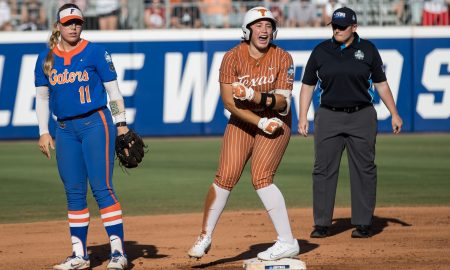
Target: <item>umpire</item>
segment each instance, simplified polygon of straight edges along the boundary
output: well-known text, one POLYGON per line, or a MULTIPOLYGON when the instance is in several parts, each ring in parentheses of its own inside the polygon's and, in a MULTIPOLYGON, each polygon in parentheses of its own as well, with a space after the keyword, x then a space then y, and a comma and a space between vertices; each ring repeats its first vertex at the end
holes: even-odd
POLYGON ((357 227, 352 232, 352 238, 366 238, 371 236, 370 227, 375 208, 376 196, 377 171, 375 163, 375 147, 377 131, 377 113, 373 106, 374 88, 375 86, 380 97, 390 112, 392 119, 392 126, 394 134, 400 133, 402 121, 397 111, 390 88, 386 80, 382 60, 374 44, 367 40, 361 39, 357 33, 357 20, 355 12, 351 8, 344 7, 333 12, 331 24, 333 32, 333 38, 324 41, 315 47, 307 63, 302 81, 300 100, 300 111, 298 128, 300 134, 307 137, 308 131, 307 112, 311 103, 312 95, 317 83, 320 93, 320 107, 316 112, 314 122, 315 162, 313 172, 313 207, 315 228, 309 237, 316 238, 322 238, 330 235, 329 231, 332 221, 337 183, 341 158, 344 149, 347 149, 350 173, 352 214, 351 223, 357 227))

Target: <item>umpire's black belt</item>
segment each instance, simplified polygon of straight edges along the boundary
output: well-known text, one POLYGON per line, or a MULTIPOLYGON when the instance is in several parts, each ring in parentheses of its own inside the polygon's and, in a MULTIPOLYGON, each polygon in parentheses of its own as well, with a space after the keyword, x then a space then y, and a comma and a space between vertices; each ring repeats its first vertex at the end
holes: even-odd
POLYGON ((102 106, 102 107, 89 111, 83 114, 78 115, 64 118, 58 118, 57 120, 58 122, 62 122, 77 119, 81 119, 89 116, 95 113, 103 110, 107 108, 107 106, 102 106))
POLYGON ((324 104, 321 104, 320 107, 323 108, 333 111, 337 111, 341 112, 352 113, 362 110, 362 109, 370 106, 374 106, 370 103, 367 103, 359 105, 350 107, 336 107, 324 104))

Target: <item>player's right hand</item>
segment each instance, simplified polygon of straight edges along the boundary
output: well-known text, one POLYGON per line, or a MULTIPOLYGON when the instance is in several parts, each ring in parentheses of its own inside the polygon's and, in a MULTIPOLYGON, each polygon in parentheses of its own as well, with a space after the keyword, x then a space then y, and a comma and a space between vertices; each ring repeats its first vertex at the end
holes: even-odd
POLYGON ((258 123, 258 127, 266 133, 269 134, 274 134, 278 129, 282 127, 283 123, 280 119, 276 118, 276 117, 268 119, 267 117, 263 117, 265 118, 261 118, 258 123))
POLYGON ((51 155, 50 148, 54 150, 55 149, 53 140, 49 133, 45 133, 40 136, 38 144, 39 144, 40 151, 49 159, 51 158, 51 155))
POLYGON ((309 136, 308 135, 309 124, 307 119, 301 119, 303 118, 299 119, 298 128, 298 132, 305 137, 309 136))
POLYGON ((236 99, 243 100, 247 100, 251 101, 254 97, 254 90, 251 88, 247 88, 243 83, 237 82, 235 82, 231 84, 231 85, 233 93, 233 97, 236 99))

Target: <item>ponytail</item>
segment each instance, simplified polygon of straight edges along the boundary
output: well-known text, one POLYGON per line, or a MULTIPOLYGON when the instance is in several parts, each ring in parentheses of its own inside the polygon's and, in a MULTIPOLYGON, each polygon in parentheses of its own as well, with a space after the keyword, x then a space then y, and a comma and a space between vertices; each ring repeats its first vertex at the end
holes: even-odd
POLYGON ((44 65, 44 73, 48 76, 50 76, 50 73, 53 67, 54 61, 53 53, 53 49, 55 48, 58 43, 60 35, 60 33, 57 27, 57 22, 54 22, 52 33, 49 39, 48 45, 50 50, 49 51, 45 60, 44 65))

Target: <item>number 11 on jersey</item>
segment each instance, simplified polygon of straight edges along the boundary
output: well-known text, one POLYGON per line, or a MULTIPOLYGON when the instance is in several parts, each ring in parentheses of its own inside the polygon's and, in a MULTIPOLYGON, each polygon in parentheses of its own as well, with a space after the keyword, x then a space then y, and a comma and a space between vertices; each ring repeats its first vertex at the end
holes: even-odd
POLYGON ((90 103, 91 102, 89 89, 89 85, 85 86, 87 87, 82 86, 81 85, 79 89, 80 99, 80 103, 83 104, 87 102, 88 103, 90 103))

